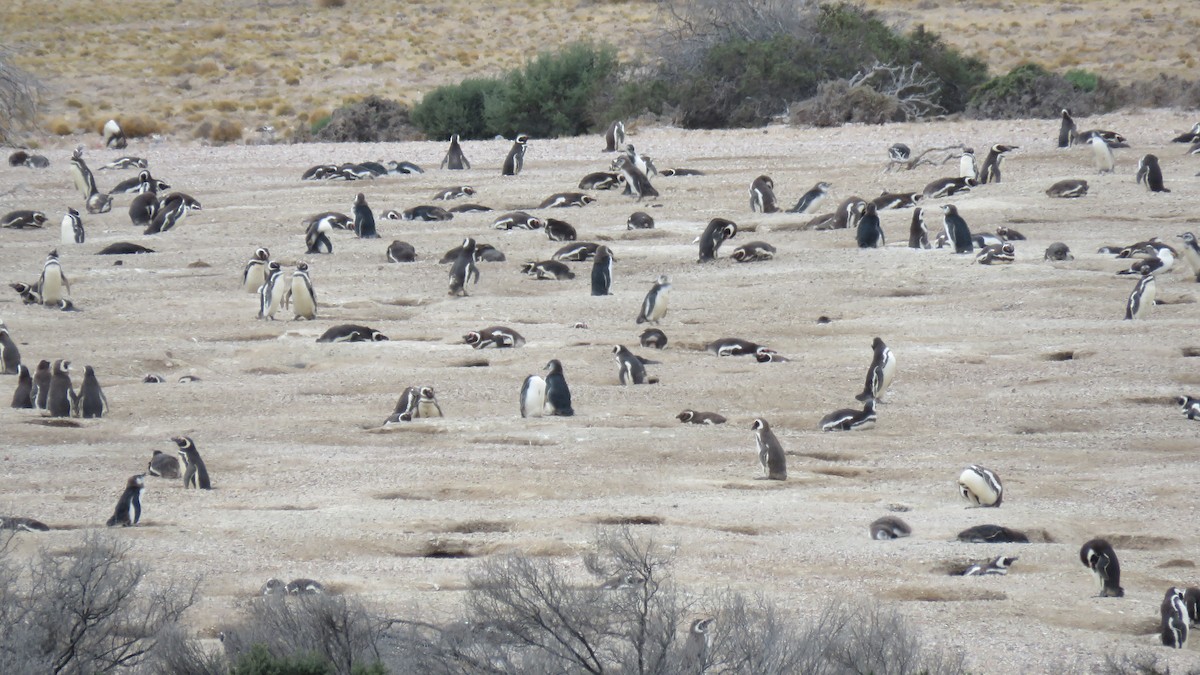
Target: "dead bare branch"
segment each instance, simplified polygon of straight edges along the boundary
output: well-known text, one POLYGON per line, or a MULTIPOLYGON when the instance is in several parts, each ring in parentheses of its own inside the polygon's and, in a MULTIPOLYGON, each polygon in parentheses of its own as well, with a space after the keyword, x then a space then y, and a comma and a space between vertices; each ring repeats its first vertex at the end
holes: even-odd
POLYGON ((16 132, 32 127, 36 120, 40 103, 40 84, 33 76, 11 63, 10 52, 0 47, 0 143, 10 145, 14 142, 16 132))

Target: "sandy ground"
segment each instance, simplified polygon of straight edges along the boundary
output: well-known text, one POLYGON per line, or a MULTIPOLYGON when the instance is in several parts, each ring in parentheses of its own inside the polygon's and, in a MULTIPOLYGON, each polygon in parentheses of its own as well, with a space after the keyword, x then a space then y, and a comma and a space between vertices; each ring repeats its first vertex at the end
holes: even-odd
MULTIPOLYGON (((66 168, 72 142, 49 149, 49 170, 0 168, 0 209, 41 208, 54 224, 43 231, 0 231, 1 281, 34 281, 47 251, 58 247, 79 314, 25 306, 5 287, 0 312, 28 363, 61 358, 96 367, 113 412, 73 428, 47 426, 35 411, 0 410, 0 513, 40 518, 57 531, 20 537, 20 553, 68 548, 107 519, 126 479, 180 433, 193 436, 213 476, 212 492, 183 491, 178 481, 149 480, 141 526, 112 533, 131 541, 158 579, 204 573, 203 599, 188 618, 208 638, 267 577, 312 577, 403 613, 434 615, 454 609, 473 559, 424 557, 438 550, 481 556, 517 551, 577 562, 601 522, 651 520, 637 530, 679 546, 677 576, 692 589, 762 589, 795 612, 811 612, 836 595, 896 604, 939 645, 966 651, 972 673, 1090 671, 1104 653, 1156 649, 1158 605, 1167 585, 1197 585, 1197 429, 1171 402, 1174 395, 1200 390, 1200 370, 1183 348, 1198 347, 1196 286, 1182 264, 1159 279, 1160 305, 1146 322, 1121 322, 1131 282, 1097 247, 1196 230, 1200 162, 1166 140, 1195 121, 1187 114, 1163 111, 1080 122, 1126 133, 1134 149, 1119 150, 1116 174, 1096 176, 1088 150, 1055 150, 1055 121, 981 122, 710 132, 639 128, 629 138, 663 167, 701 168, 705 177, 653 179, 663 197, 643 206, 659 221, 655 232, 627 233, 624 220, 638 205, 616 193, 600 192, 594 206, 545 213, 574 223, 583 241, 606 241, 618 258, 613 296, 589 296, 589 264, 576 264, 574 281, 535 281, 518 273, 521 261, 548 258, 559 246, 539 232, 495 232, 491 214, 462 215, 447 223, 381 223, 377 242, 335 232, 333 256, 305 256, 301 218, 324 210, 347 211, 360 190, 377 212, 425 204, 440 187, 473 185, 479 202, 501 210, 533 205, 608 164, 598 137, 532 141, 521 177, 499 176, 507 142, 468 142, 473 171, 439 172, 443 143, 226 147, 134 144, 156 174, 205 206, 168 234, 145 238, 128 223, 126 195, 110 214, 86 215, 87 244, 60 245, 57 224, 68 205, 80 206, 66 168), (961 142, 982 149, 997 141, 1021 146, 1004 165, 1004 181, 954 200, 975 232, 1008 224, 1027 235, 1012 266, 986 267, 965 256, 905 249, 910 212, 884 212, 888 248, 860 252, 849 233, 775 230, 808 217, 750 214, 746 189, 756 175, 768 173, 787 207, 819 179, 832 182, 839 198, 921 186, 956 171, 956 163, 887 175, 886 148, 898 140, 918 149, 961 142), (242 266, 258 245, 288 266, 307 259, 321 307, 314 322, 259 321, 255 296, 238 290, 242 266), (829 435, 816 429, 821 415, 854 403, 877 335, 895 351, 900 370, 873 429, 829 435), (572 418, 520 419, 516 400, 521 380, 555 358, 563 360, 578 414, 572 418), (469 298, 449 299, 441 254, 468 235, 501 248, 509 262, 485 265, 469 298), (300 182, 302 171, 316 162, 414 160, 428 173, 346 184, 300 182), (639 302, 660 273, 671 274, 675 287, 663 326, 672 343, 662 354, 637 347, 639 302), (1127 598, 1103 600, 1077 549, 1095 535, 1117 545, 1127 598), (955 476, 971 462, 992 468, 1005 480, 1001 509, 966 509, 956 493, 955 476), (380 430, 401 391, 408 385, 433 385, 447 417, 380 430), (767 417, 789 453, 788 482, 761 482, 750 422, 767 417), (955 533, 982 522, 1047 532, 1050 543, 1002 546, 958 544, 955 533), (657 386, 620 387, 609 346, 620 343, 659 360, 657 386), (702 344, 727 335, 765 342, 792 361, 765 365, 700 352, 702 344), (697 265, 694 238, 717 215, 744 226, 715 264, 697 265), (463 332, 496 324, 512 326, 529 340, 524 349, 475 351, 459 342, 463 332), (1003 553, 1021 556, 1008 577, 951 578, 942 566, 1003 553), (392 337, 386 344, 316 344, 321 331, 343 322, 367 323, 392 337), (915 533, 907 541, 871 542, 866 525, 899 504, 915 533), (1158 153, 1172 193, 1150 194, 1132 180, 1138 156, 1158 153), (729 261, 731 248, 754 239, 778 246, 777 260, 749 265, 729 261), (1069 176, 1089 179, 1093 193, 1078 201, 1050 200, 1043 189, 1069 176), (722 412, 730 423, 712 428, 678 425, 673 416, 688 407, 722 412), (159 251, 122 260, 92 255, 104 245, 126 239, 159 251), (384 249, 393 238, 412 242, 421 258, 416 264, 387 264, 384 249), (1054 240, 1070 244, 1075 262, 1043 263, 1042 250, 1054 240), (142 384, 146 373, 163 374, 167 384, 142 384)), ((1194 647, 1168 655, 1175 666, 1200 667, 1194 647)), ((94 169, 117 155, 94 147, 86 155, 94 169)), ((96 172, 103 189, 129 174, 96 172)), ((0 377, 6 404, 16 378, 0 377)))

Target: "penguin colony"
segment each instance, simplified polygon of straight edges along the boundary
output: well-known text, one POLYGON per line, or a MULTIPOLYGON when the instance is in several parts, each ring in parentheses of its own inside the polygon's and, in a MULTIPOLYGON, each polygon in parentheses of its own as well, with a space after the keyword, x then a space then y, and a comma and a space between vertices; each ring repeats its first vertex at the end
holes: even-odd
MULTIPOLYGON (((971 253, 999 245, 998 256, 1006 262, 1035 260, 1031 251, 1023 249, 1019 239, 1003 239, 998 243, 985 243, 972 234, 970 200, 973 194, 1002 189, 1002 185, 1029 178, 1021 175, 1021 151, 1014 145, 994 144, 980 172, 934 181, 922 189, 916 184, 913 192, 887 192, 875 199, 846 198, 833 212, 830 229, 849 229, 853 234, 842 239, 848 247, 895 249, 905 247, 903 238, 894 234, 911 221, 907 212, 902 219, 888 216, 890 209, 913 209, 910 230, 925 236, 910 237, 909 248, 929 248, 928 230, 943 234, 953 253, 971 253), (924 201, 954 199, 954 203, 926 205, 924 201), (890 232, 899 243, 889 244, 884 232, 890 232), (1001 160, 1006 157, 1003 184, 1000 179, 1001 160)), ((666 267, 659 277, 639 278, 621 269, 627 255, 637 256, 637 241, 612 237, 604 246, 581 242, 569 251, 564 249, 551 260, 534 263, 535 278, 570 279, 546 264, 560 260, 586 262, 590 269, 590 296, 624 306, 630 334, 626 345, 608 346, 617 365, 617 374, 606 376, 614 384, 643 384, 655 380, 646 374, 647 360, 633 353, 628 347, 645 322, 657 327, 639 335, 641 347, 660 349, 667 345, 667 332, 671 333, 671 353, 699 352, 703 344, 690 348, 710 327, 701 322, 682 323, 676 316, 683 311, 698 319, 704 305, 701 299, 684 296, 672 303, 672 311, 667 313, 667 299, 680 297, 670 293, 672 281, 686 289, 687 279, 694 278, 696 258, 666 267), (630 309, 647 285, 652 287, 637 311, 630 309)), ((109 213, 122 214, 123 200, 132 198, 138 208, 136 215, 130 203, 129 220, 148 234, 171 235, 188 213, 200 210, 199 201, 181 193, 164 193, 172 186, 152 176, 146 164, 134 158, 121 158, 102 168, 109 170, 136 170, 140 173, 127 185, 104 195, 116 202, 117 210, 91 210, 97 191, 90 171, 77 181, 78 198, 62 204, 29 204, 44 211, 15 209, 5 219, 6 236, 38 232, 49 219, 47 212, 62 218, 61 234, 44 242, 59 247, 45 258, 40 276, 35 283, 19 284, 24 287, 4 310, 14 325, 26 304, 62 308, 63 302, 71 302, 71 286, 64 268, 81 258, 75 247, 91 246, 91 237, 84 238, 84 219, 99 218, 106 229, 116 222, 109 213)), ((376 220, 369 202, 394 200, 385 189, 329 201, 329 208, 343 208, 353 214, 347 217, 333 211, 306 219, 304 227, 293 232, 295 241, 282 238, 262 241, 242 268, 241 289, 259 295, 259 314, 264 318, 322 319, 312 281, 314 270, 300 256, 322 254, 337 260, 343 250, 360 250, 382 234, 406 236, 419 230, 399 229, 385 219, 376 220), (266 245, 284 253, 275 261, 266 245), (295 305, 293 316, 278 315, 295 305)), ((614 177, 609 194, 600 197, 574 192, 557 193, 537 203, 537 197, 522 204, 490 185, 481 188, 462 186, 433 192, 423 187, 420 198, 447 201, 470 196, 484 202, 516 209, 506 226, 480 227, 476 236, 483 238, 499 229, 508 238, 492 240, 497 243, 510 242, 525 230, 543 230, 551 241, 571 241, 582 232, 583 238, 600 233, 593 227, 574 226, 539 213, 538 209, 577 206, 619 198, 616 192, 624 183, 629 210, 658 208, 671 202, 671 190, 682 181, 695 181, 700 172, 673 169, 670 174, 656 172, 650 159, 629 149, 614 160, 614 177), (649 183, 653 176, 658 188, 649 183)), ((689 222, 700 262, 717 264, 712 269, 720 271, 727 261, 768 263, 797 253, 764 241, 746 242, 729 254, 722 253, 722 243, 738 237, 739 221, 757 224, 757 235, 772 240, 771 219, 753 213, 771 214, 770 218, 791 218, 825 211, 831 186, 823 180, 805 194, 802 185, 787 185, 763 175, 751 184, 751 207, 743 212, 728 212, 727 216, 689 222), (779 208, 777 195, 801 200, 788 212, 779 208)), ((95 372, 89 365, 77 393, 70 383, 71 363, 65 360, 45 361, 46 367, 37 367, 38 378, 17 355, 16 343, 7 329, 0 331, 0 349, 5 373, 16 375, 17 394, 27 391, 27 396, 14 396, 14 407, 23 407, 26 400, 54 415, 55 411, 87 417, 99 417, 108 412, 108 403, 96 380, 95 372), (37 405, 38 396, 44 393, 43 407, 37 405), (88 415, 85 410, 101 413, 88 415)), ((583 396, 583 406, 574 406, 567 380, 596 365, 599 359, 571 351, 539 368, 538 362, 525 363, 528 371, 538 370, 519 387, 511 385, 513 415, 519 410, 522 417, 562 417, 595 415, 594 396, 583 396)), ((1159 275, 1168 274, 1173 286, 1192 281, 1200 270, 1200 253, 1192 233, 1183 231, 1177 248, 1155 240, 1111 247, 1111 255, 1128 259, 1129 267, 1120 272, 1138 278, 1131 293, 1139 296, 1136 304, 1131 296, 1126 308, 1130 318, 1145 319, 1156 298, 1143 289, 1159 275)), ((163 451, 156 451, 144 474, 128 477, 109 525, 134 526, 141 520, 147 477, 182 478, 185 487, 211 488, 206 467, 190 438, 180 437, 173 439, 179 447, 180 463, 163 451)), ((790 450, 805 443, 801 425, 780 423, 778 429, 772 427, 768 415, 754 418, 752 425, 742 422, 755 412, 738 405, 734 400, 686 400, 681 403, 720 409, 734 420, 748 439, 753 436, 763 479, 786 482, 788 457, 798 463, 790 450)), ((855 397, 864 407, 838 409, 810 427, 827 431, 867 429, 880 411, 889 412, 885 399, 895 371, 895 358, 887 348, 878 337, 862 393, 855 397)), ((484 265, 488 260, 480 254, 485 245, 468 236, 452 253, 448 297, 442 302, 472 302, 491 293, 487 278, 507 271, 484 265)), ((1105 540, 1090 540, 1079 553, 1082 561, 1100 581, 1102 597, 1124 597, 1115 550, 1105 540)), ((973 506, 1000 507, 1003 488, 995 471, 973 464, 959 474, 959 491, 973 506)), ((511 328, 499 325, 471 331, 456 341, 474 348, 519 348, 512 354, 534 349, 540 332, 524 328, 530 341, 511 328)), ((406 388, 393 413, 396 422, 427 418, 435 425, 444 415, 430 385, 406 388)), ((1162 643, 1182 647, 1189 623, 1183 587, 1167 592, 1162 604, 1162 643)), ((1170 193, 1171 168, 1178 177, 1181 173, 1172 161, 1150 154, 1142 156, 1135 174, 1124 178, 1154 193, 1170 193)), ((1084 204, 1101 190, 1112 190, 1114 182, 1094 175, 1086 159, 1080 159, 1080 173, 1093 179, 1090 193, 1088 182, 1080 179, 1061 180, 1048 188, 1048 196, 1081 199, 1084 204)), ((330 343, 353 342, 388 342, 388 338, 374 328, 357 324, 341 324, 330 327, 321 324, 312 335, 315 341, 330 343)), ((1085 137, 1097 160, 1092 169, 1120 172, 1124 162, 1133 174, 1132 160, 1112 151, 1124 141, 1098 131, 1085 137)), ((772 349, 743 338, 723 338, 709 344, 711 353, 721 356, 755 356, 754 361, 774 363, 786 360, 772 349)), ((512 184, 518 184, 531 173, 546 169, 538 166, 539 156, 532 156, 528 167, 523 163, 528 139, 522 136, 514 142, 502 172, 512 184)), ((886 540, 913 536, 912 528, 895 516, 884 516, 870 524, 869 533, 872 539, 886 540)), ((445 218, 430 209, 417 211, 415 206, 401 213, 400 221, 445 222, 487 209, 474 204, 470 210, 441 209, 445 218), (415 217, 419 214, 436 214, 435 218, 415 217)), ((378 246, 378 260, 401 261, 432 260, 437 257, 422 251, 419 257, 413 246, 398 240, 388 247, 378 246)), ((964 576, 1007 574, 1018 557, 1001 555, 963 569, 964 576)), ((445 170, 471 170, 463 147, 482 163, 486 153, 456 139, 446 157, 445 170)), ((688 409, 676 416, 681 424, 711 427, 727 421, 720 412, 699 412, 688 409)), ((645 211, 637 211, 622 228, 615 222, 613 232, 653 229, 656 223, 645 211)), ((756 338, 770 337, 770 320, 762 320, 737 328, 738 333, 756 338)), ((1200 416, 1200 405, 1190 396, 1179 396, 1186 422, 1200 416)), ((1048 248, 1045 259, 1061 264, 1073 261, 1064 243, 1062 250, 1052 256, 1048 248)), ((996 530, 969 540, 974 541, 1020 541, 1014 535, 996 539, 996 530)), ((419 170, 373 173, 376 178, 387 181, 389 176, 413 176, 421 174, 419 170)), ((367 321, 369 317, 344 310, 331 318, 367 321)), ((798 466, 793 466, 793 473, 807 473, 807 461, 801 456, 798 466)), ((596 387, 603 378, 582 376, 588 388, 596 387)), ((463 413, 461 405, 454 405, 447 423, 463 413)), ((1084 134, 1073 133, 1069 146, 1080 143, 1084 134)), ((94 266, 80 265, 86 275, 93 272, 94 266)), ((1004 469, 1003 464, 988 458, 988 464, 1004 469)), ((865 358, 858 364, 847 362, 846 367, 866 365, 865 358)), ((894 407, 910 405, 901 397, 894 407)), ((101 243, 106 247, 113 245, 111 236, 101 243)), ((536 424, 570 424, 557 420, 536 424)), ((15 522, 17 517, 5 517, 4 523, 15 522)), ((571 265, 559 263, 571 275, 571 265)), ((908 370, 904 378, 920 376, 908 370)), ((344 297, 337 299, 348 303, 354 298, 344 297)), ((669 223, 678 232, 679 222, 669 223)), ((946 471, 949 480, 956 468, 946 471)), ((807 229, 826 229, 815 224, 807 229)), ((82 151, 72 158, 82 160, 82 151)), ((589 295, 586 287, 579 296, 589 295)), ((455 243, 447 238, 444 245, 455 243)), ((874 255, 866 250, 860 255, 874 255)))

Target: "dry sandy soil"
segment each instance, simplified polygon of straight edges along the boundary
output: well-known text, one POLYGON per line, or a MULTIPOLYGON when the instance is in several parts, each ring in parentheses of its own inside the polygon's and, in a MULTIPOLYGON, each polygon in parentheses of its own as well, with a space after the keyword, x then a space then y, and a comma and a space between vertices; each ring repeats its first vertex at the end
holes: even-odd
MULTIPOLYGON (((503 210, 532 205, 609 163, 598 137, 532 141, 521 177, 500 177, 505 142, 467 142, 472 171, 439 171, 443 143, 229 147, 133 143, 128 152, 147 157, 154 172, 205 206, 164 236, 144 237, 128 223, 126 195, 108 215, 85 215, 88 243, 61 245, 56 224, 68 205, 81 206, 67 172, 72 141, 51 147, 46 171, 0 167, 0 212, 28 207, 49 213, 53 228, 0 232, 1 281, 34 281, 47 251, 58 247, 79 314, 25 306, 5 287, 0 310, 27 363, 60 358, 95 367, 113 409, 108 417, 59 428, 32 411, 0 411, 0 513, 42 518, 56 531, 19 537, 21 554, 66 549, 107 519, 126 479, 180 433, 193 436, 213 476, 212 492, 184 491, 178 482, 150 478, 141 526, 112 533, 133 543, 158 580, 202 572, 204 598, 188 618, 208 638, 267 577, 312 577, 405 614, 453 611, 473 559, 424 557, 435 551, 481 556, 520 551, 576 564, 600 523, 643 518, 639 532, 679 546, 677 575, 690 589, 762 589, 797 613, 811 612, 836 595, 898 605, 937 644, 966 651, 972 673, 1090 671, 1105 653, 1155 649, 1159 601, 1166 586, 1200 584, 1194 564, 1200 533, 1195 496, 1197 425, 1182 417, 1171 398, 1200 388, 1197 364, 1197 287, 1182 263, 1158 280, 1161 304, 1147 321, 1121 321, 1132 282, 1097 246, 1196 231, 1200 162, 1166 140, 1195 121, 1190 114, 1161 111, 1080 121, 1125 132, 1134 149, 1119 150, 1116 174, 1096 176, 1088 150, 1054 150, 1055 121, 940 123, 815 130, 784 128, 716 133, 641 127, 629 137, 661 167, 701 168, 704 177, 656 178, 655 231, 627 233, 630 198, 604 191, 590 207, 542 213, 571 221, 584 241, 605 241, 618 257, 613 296, 589 296, 589 264, 576 264, 574 281, 535 281, 518 273, 521 261, 547 258, 560 246, 538 232, 490 230, 493 214, 465 214, 443 224, 380 222, 380 241, 336 233, 333 255, 305 256, 300 219, 323 210, 349 211, 355 192, 364 191, 377 213, 428 203, 436 189, 468 183, 479 191, 475 201, 503 210), (957 164, 884 174, 887 146, 898 140, 918 149, 955 143, 1020 145, 1005 165, 1004 181, 954 200, 974 232, 1008 224, 1027 235, 1012 266, 982 267, 969 256, 906 249, 909 211, 883 212, 888 248, 858 251, 849 232, 787 231, 807 217, 750 214, 746 188, 765 172, 788 207, 817 180, 832 181, 838 197, 919 188, 957 164), (238 290, 242 266, 258 245, 288 266, 307 259, 321 306, 316 322, 259 321, 255 296, 238 290), (895 351, 900 370, 874 428, 847 433, 820 433, 820 416, 854 403, 877 335, 895 351), (517 401, 521 380, 555 358, 563 360, 578 414, 572 418, 520 419, 517 401), (450 299, 441 254, 468 235, 501 248, 509 262, 482 265, 482 279, 467 298, 450 299), (315 163, 371 159, 414 160, 428 173, 347 184, 300 182, 302 170, 315 163), (672 342, 661 354, 637 347, 639 302, 660 273, 671 274, 675 288, 662 326, 672 342), (1103 600, 1077 549, 1095 535, 1111 538, 1120 554, 1127 598, 1103 600), (964 509, 954 479, 971 462, 992 468, 1005 480, 1005 501, 1000 509, 964 509), (380 429, 401 391, 408 385, 433 385, 447 417, 380 429), (768 418, 788 452, 789 481, 761 482, 750 422, 768 418), (1047 533, 1047 543, 1003 546, 958 544, 956 532, 984 522, 1047 533), (725 335, 763 341, 792 360, 772 365, 704 353, 702 344, 725 335), (659 360, 657 385, 621 387, 609 348, 617 343, 659 360), (715 264, 697 264, 694 237, 717 215, 744 227, 715 264), (529 340, 521 349, 474 351, 459 341, 466 331, 496 324, 512 326, 529 340), (343 322, 366 323, 392 336, 385 344, 316 344, 321 331, 343 322), (1003 552, 1021 556, 1007 577, 953 578, 944 565, 989 558, 1003 552), (1137 158, 1147 150, 1161 156, 1170 194, 1151 194, 1132 180, 1137 158), (870 541, 866 525, 899 505, 915 536, 895 542, 870 541), (779 247, 775 261, 740 265, 727 258, 733 247, 754 239, 779 247), (1050 200, 1043 189, 1068 176, 1087 178, 1093 193, 1077 201, 1050 200), (722 412, 730 423, 710 428, 680 425, 673 416, 688 407, 722 412), (93 254, 122 239, 148 245, 159 252, 117 260, 93 254), (385 245, 398 237, 417 247, 419 263, 386 264, 385 245), (1042 250, 1056 240, 1070 244, 1075 262, 1043 263, 1042 250), (142 384, 146 373, 164 374, 165 384, 142 384)), ((1168 655, 1175 666, 1200 667, 1194 648, 1168 655)), ((93 146, 86 155, 94 169, 117 155, 93 146)), ((103 188, 128 174, 96 172, 103 188)), ((6 397, 16 378, 0 378, 6 397)))

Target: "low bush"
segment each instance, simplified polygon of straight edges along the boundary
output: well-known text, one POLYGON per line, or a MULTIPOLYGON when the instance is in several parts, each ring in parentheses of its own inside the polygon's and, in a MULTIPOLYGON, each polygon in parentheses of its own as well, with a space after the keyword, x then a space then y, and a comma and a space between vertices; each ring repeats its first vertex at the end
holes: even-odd
POLYGON ((485 110, 489 100, 501 96, 505 84, 499 80, 479 79, 467 79, 456 85, 440 87, 425 95, 422 101, 414 107, 411 113, 411 121, 431 140, 447 140, 452 134, 458 134, 465 139, 483 139, 494 137, 485 121, 485 110))
POLYGON ((831 127, 849 123, 881 124, 891 122, 904 121, 906 117, 897 98, 864 85, 852 86, 845 80, 826 81, 818 86, 816 95, 794 105, 790 115, 792 123, 822 127, 831 127))
POLYGON ((342 106, 333 112, 325 123, 318 128, 317 122, 313 126, 315 140, 327 142, 394 142, 420 139, 420 135, 411 122, 409 109, 398 102, 370 95, 363 100, 342 106))
POLYGON ((1051 118, 1059 116, 1063 108, 1069 108, 1075 116, 1086 116, 1111 110, 1118 106, 1122 88, 1115 83, 1105 80, 1085 71, 1076 70, 1064 75, 1051 72, 1041 65, 1029 63, 1015 67, 1007 74, 993 78, 977 88, 967 108, 968 116, 982 119, 1051 118))

